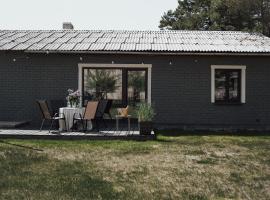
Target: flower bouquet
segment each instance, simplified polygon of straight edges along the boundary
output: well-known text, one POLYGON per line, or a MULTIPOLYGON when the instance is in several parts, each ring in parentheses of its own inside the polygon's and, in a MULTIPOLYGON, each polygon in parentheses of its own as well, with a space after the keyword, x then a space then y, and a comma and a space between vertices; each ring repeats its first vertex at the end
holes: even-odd
POLYGON ((68 90, 68 96, 66 97, 67 101, 68 107, 78 107, 80 102, 80 95, 81 97, 79 90, 73 91, 75 90, 69 89, 68 90))

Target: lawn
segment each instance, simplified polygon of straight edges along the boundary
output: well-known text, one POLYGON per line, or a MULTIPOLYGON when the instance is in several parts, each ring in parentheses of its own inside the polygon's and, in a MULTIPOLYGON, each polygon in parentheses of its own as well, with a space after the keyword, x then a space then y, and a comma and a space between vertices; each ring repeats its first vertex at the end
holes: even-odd
POLYGON ((0 140, 0 199, 66 199, 191 199, 197 200, 212 199, 270 199, 270 136, 188 136, 165 136, 159 135, 156 141, 141 142, 137 141, 61 141, 39 140, 0 140))

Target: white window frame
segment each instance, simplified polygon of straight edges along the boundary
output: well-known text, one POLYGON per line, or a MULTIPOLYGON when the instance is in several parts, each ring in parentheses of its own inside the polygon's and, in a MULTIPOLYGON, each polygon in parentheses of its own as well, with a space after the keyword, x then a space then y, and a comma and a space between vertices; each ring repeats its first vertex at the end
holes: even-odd
POLYGON ((215 103, 215 70, 218 69, 240 69, 241 71, 241 99, 240 97, 241 103, 246 103, 246 66, 244 65, 211 65, 211 103, 215 103))
POLYGON ((83 68, 138 68, 147 69, 147 76, 148 74, 147 81, 147 101, 150 105, 151 103, 151 84, 152 64, 107 64, 97 63, 99 64, 91 63, 79 63, 78 66, 78 88, 81 93, 82 91, 82 76, 83 68))

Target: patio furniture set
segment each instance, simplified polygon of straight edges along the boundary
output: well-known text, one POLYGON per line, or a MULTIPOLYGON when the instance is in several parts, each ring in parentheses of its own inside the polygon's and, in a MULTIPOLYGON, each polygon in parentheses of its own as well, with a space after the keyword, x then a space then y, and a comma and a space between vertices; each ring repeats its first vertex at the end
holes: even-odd
MULTIPOLYGON (((106 128, 107 126, 104 117, 106 115, 111 119, 112 119, 110 111, 112 106, 112 100, 87 101, 85 107, 64 107, 64 102, 58 101, 51 101, 49 107, 48 100, 37 100, 37 103, 40 109, 42 116, 42 121, 40 131, 42 130, 45 121, 50 121, 49 133, 57 120, 59 123, 59 132, 65 131, 69 131, 80 130, 84 132, 96 130, 98 133, 100 126, 101 121, 106 128)), ((126 111, 126 115, 122 115, 120 114, 115 116, 116 122, 116 131, 120 130, 119 129, 119 119, 127 119, 128 123, 128 131, 130 131, 130 121, 131 115, 128 115, 126 111)))

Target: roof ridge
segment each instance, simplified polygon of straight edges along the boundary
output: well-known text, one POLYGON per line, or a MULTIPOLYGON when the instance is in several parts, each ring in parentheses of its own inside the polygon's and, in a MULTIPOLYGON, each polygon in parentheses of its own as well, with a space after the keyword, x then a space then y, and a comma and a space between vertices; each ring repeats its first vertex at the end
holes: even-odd
POLYGON ((257 34, 261 34, 259 33, 250 32, 244 31, 232 31, 210 30, 124 30, 102 29, 89 29, 91 30, 81 29, 72 30, 64 29, 0 29, 0 31, 17 32, 124 32, 128 33, 132 32, 147 33, 161 33, 184 32, 191 33, 189 32, 206 33, 210 32, 213 33, 213 32, 220 33, 242 33, 257 34))

